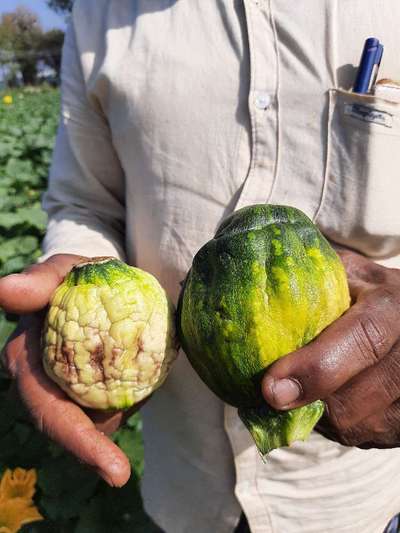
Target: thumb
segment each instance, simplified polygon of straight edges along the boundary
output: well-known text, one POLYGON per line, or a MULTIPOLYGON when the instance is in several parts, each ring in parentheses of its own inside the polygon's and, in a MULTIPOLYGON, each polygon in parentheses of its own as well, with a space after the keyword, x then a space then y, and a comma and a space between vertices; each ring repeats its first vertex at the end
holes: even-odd
POLYGON ((11 274, 0 279, 0 308, 9 313, 16 314, 23 314, 35 312, 44 308, 48 303, 53 292, 63 280, 66 275, 72 268, 76 264, 88 258, 79 255, 69 254, 58 254, 52 256, 42 263, 32 265, 22 272, 18 274, 11 274))
POLYGON ((324 330, 310 343, 278 360, 268 368, 262 380, 262 393, 267 403, 276 409, 290 409, 302 406, 317 399, 325 399, 359 374, 385 357, 398 340, 398 313, 393 311, 393 305, 387 296, 377 301, 376 293, 371 291, 370 296, 365 296, 354 304, 349 310, 324 330))

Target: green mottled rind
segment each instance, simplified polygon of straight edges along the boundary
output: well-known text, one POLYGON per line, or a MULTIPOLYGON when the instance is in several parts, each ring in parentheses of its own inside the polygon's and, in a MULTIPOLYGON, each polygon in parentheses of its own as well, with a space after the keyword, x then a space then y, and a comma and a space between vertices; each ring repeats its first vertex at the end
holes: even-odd
POLYGON ((186 279, 178 307, 178 332, 183 347, 196 371, 209 387, 224 401, 239 408, 261 406, 260 381, 266 368, 276 360, 308 343, 348 308, 350 301, 345 271, 336 253, 309 218, 302 212, 292 207, 265 205, 256 205, 237 210, 223 222, 214 237, 195 256, 192 267, 186 279))
POLYGON ((139 281, 148 279, 149 274, 137 268, 132 267, 121 261, 115 258, 105 257, 99 257, 85 262, 79 263, 74 267, 66 277, 64 281, 68 286, 75 286, 89 284, 94 284, 98 286, 103 285, 112 285, 117 282, 121 282, 125 280, 135 280, 139 281))
POLYGON ((137 268, 131 267, 114 258, 95 258, 90 261, 75 266, 52 296, 43 331, 43 364, 48 375, 74 400, 84 406, 99 409, 122 409, 127 408, 144 399, 162 384, 176 355, 176 345, 173 308, 165 292, 153 276, 137 268))
POLYGON ((279 412, 271 409, 266 405, 253 408, 239 408, 238 411, 239 416, 250 432, 261 454, 265 455, 274 449, 284 446, 289 446, 294 442, 300 440, 306 440, 314 427, 324 412, 324 405, 322 401, 316 401, 309 405, 287 411, 283 411, 279 412))

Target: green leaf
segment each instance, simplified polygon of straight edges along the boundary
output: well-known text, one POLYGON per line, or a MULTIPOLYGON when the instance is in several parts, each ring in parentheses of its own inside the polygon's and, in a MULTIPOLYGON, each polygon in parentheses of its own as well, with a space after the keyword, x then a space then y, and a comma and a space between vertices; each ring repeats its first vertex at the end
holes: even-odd
POLYGON ((14 139, 9 139, 2 136, 2 140, 0 143, 0 160, 4 160, 6 157, 11 155, 13 149, 17 143, 14 139))
POLYGON ((28 265, 34 262, 34 253, 26 256, 25 255, 11 258, 6 260, 0 268, 0 277, 14 273, 17 273, 21 271, 28 265))
POLYGON ((25 423, 17 422, 14 426, 14 433, 16 437, 19 446, 20 445, 21 446, 25 444, 31 435, 32 429, 25 423))
MULTIPOLYGON (((1 214, 10 213, 15 213, 16 209, 29 205, 37 199, 37 192, 30 193, 27 191, 20 192, 19 188, 14 188, 10 187, 8 190, 8 195, 4 195, 3 197, 0 197, 0 206, 1 214)), ((7 216, 5 217, 6 225, 8 225, 7 216)))
POLYGON ((4 187, 10 187, 14 185, 14 181, 12 178, 8 177, 3 174, 2 173, 0 180, 1 178, 1 185, 4 187))
POLYGON ((23 130, 25 134, 35 133, 36 132, 40 131, 43 122, 41 118, 31 118, 29 122, 23 126, 23 130))
POLYGON ((134 471, 140 477, 143 473, 143 457, 144 453, 141 435, 135 428, 125 427, 119 430, 114 437, 115 441, 128 457, 134 471))
POLYGON ((0 213, 0 227, 6 229, 10 229, 14 227, 22 222, 20 216, 16 213, 0 213))
POLYGON ((134 428, 139 431, 143 430, 142 429, 142 421, 139 413, 135 413, 128 418, 125 424, 127 427, 134 428))
POLYGON ((23 134, 23 130, 20 128, 16 126, 12 126, 8 128, 8 133, 13 136, 15 137, 19 137, 23 134))
POLYGON ((43 492, 42 502, 49 517, 54 520, 59 519, 68 519, 79 515, 86 504, 89 497, 93 494, 99 479, 97 475, 80 464, 76 460, 69 456, 64 456, 56 458, 49 458, 40 470, 38 476, 38 485, 43 492))
POLYGON ((21 208, 17 210, 17 215, 26 223, 33 227, 43 231, 45 230, 47 222, 47 216, 45 212, 39 207, 35 207, 31 208, 21 208))
POLYGON ((14 158, 10 158, 6 166, 5 171, 7 175, 16 179, 20 180, 22 175, 32 176, 33 172, 32 162, 28 160, 19 160, 14 158))
POLYGON ((46 227, 47 219, 47 214, 38 206, 33 207, 21 207, 16 210, 16 212, 0 213, 0 227, 8 230, 22 224, 26 224, 29 227, 44 231, 46 227))
POLYGON ((1 245, 0 250, 0 262, 4 262, 9 259, 16 256, 21 255, 26 255, 31 253, 35 251, 38 246, 38 238, 31 236, 26 236, 24 237, 18 237, 10 239, 6 242, 1 245))
POLYGON ((99 486, 99 491, 82 513, 79 521, 74 533, 129 533, 133 532, 138 533, 162 533, 160 529, 154 525, 148 516, 144 513, 140 495, 137 484, 137 481, 133 475, 126 485, 120 489, 115 489, 108 487, 103 483, 99 486))
MULTIPOLYGON (((119 489, 110 488, 94 474, 72 458, 59 446, 35 429, 29 415, 19 400, 9 393, 10 381, 0 367, 0 475, 8 468, 37 468, 38 480, 35 502, 47 520, 23 526, 21 533, 161 533, 144 512, 138 484, 143 465, 143 449, 141 439, 141 421, 138 415, 131 416, 124 427, 114 434, 113 438, 128 455, 132 464, 133 473, 126 487, 119 489)), ((26 264, 35 260, 40 254, 40 241, 46 223, 45 216, 41 210, 38 199, 45 188, 58 120, 59 106, 59 91, 34 89, 34 92, 19 90, 12 91, 14 102, 13 107, 5 110, 0 105, 0 276, 10 272, 20 271, 26 264)), ((15 325, 11 317, 0 312, 0 343, 4 344, 15 325)))
POLYGON ((0 313, 0 350, 2 350, 9 336, 14 330, 16 326, 16 323, 8 320, 7 319, 4 314, 5 313, 0 313))
POLYGON ((80 517, 80 519, 74 533, 114 533, 109 530, 109 525, 103 521, 103 513, 102 504, 101 500, 96 499, 91 501, 87 507, 83 511, 80 517))

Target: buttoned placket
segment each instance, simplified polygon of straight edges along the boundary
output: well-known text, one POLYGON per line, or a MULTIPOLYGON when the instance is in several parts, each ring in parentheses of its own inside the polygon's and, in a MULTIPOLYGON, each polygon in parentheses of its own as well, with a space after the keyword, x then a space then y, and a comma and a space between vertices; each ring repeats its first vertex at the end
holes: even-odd
POLYGON ((267 202, 271 194, 276 177, 278 168, 279 138, 279 67, 277 42, 272 10, 272 0, 243 0, 245 9, 250 57, 250 87, 248 101, 251 129, 251 161, 247 177, 236 205, 236 209, 251 204, 267 202))
MULTIPOLYGON (((272 0, 243 0, 246 18, 250 61, 250 85, 248 101, 251 130, 251 160, 248 174, 235 208, 237 209, 252 204, 267 202, 272 192, 278 169, 279 139, 279 67, 277 42, 272 10, 272 0)), ((235 463, 237 474, 235 493, 248 519, 252 533, 273 533, 271 518, 265 498, 259 493, 257 483, 257 471, 259 467, 258 452, 254 446, 245 453, 235 455, 235 463)), ((235 411, 232 407, 225 406, 225 427, 234 451, 243 449, 243 429, 235 411)))

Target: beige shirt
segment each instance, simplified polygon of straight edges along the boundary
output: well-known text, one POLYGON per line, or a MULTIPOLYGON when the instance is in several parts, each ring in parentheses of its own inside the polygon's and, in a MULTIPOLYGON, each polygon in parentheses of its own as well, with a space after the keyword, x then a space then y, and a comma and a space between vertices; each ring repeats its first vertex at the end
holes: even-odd
MULTIPOLYGON (((364 39, 373 34, 386 44, 380 76, 400 80, 400 1, 389 0, 77 0, 64 50, 62 114, 48 191, 43 202, 50 217, 44 253, 69 252, 91 255, 116 255, 156 275, 175 301, 194 254, 214 233, 221 220, 234 209, 249 204, 266 202, 294 205, 310 215, 328 237, 352 247, 380 261, 400 267, 400 104, 350 92, 364 39)), ((308 442, 272 452, 264 465, 234 409, 224 405, 205 387, 182 353, 164 386, 143 409, 146 466, 142 489, 147 510, 167 533, 231 533, 244 509, 253 533, 381 533, 391 516, 400 511, 400 450, 362 450, 343 447, 314 434, 308 442)))

